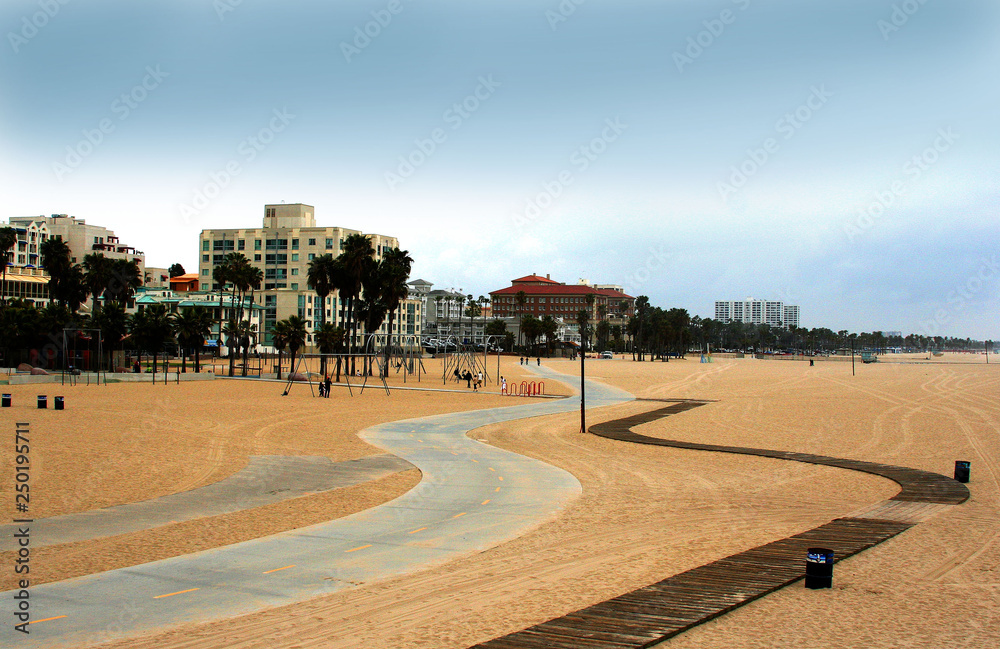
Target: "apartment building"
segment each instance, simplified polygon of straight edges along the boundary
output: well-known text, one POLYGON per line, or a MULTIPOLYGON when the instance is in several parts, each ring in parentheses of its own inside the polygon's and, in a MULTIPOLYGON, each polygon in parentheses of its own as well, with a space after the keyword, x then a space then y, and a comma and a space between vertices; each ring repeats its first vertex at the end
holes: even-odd
POLYGON ((17 240, 13 249, 12 265, 29 268, 35 268, 41 265, 41 243, 51 237, 61 238, 69 246, 72 263, 82 263, 85 256, 97 252, 111 259, 120 259, 133 260, 139 265, 140 277, 145 277, 146 271, 144 253, 131 246, 122 243, 113 231, 101 226, 87 224, 85 220, 63 214, 56 214, 49 216, 11 217, 8 224, 17 232, 17 240))
POLYGON ((766 324, 770 326, 787 328, 799 326, 800 318, 800 307, 795 305, 787 305, 780 301, 759 300, 749 297, 743 300, 715 302, 715 320, 725 323, 738 322, 753 324, 766 324))
MULTIPOLYGON (((394 237, 340 227, 316 225, 314 206, 298 204, 265 204, 262 226, 257 228, 209 229, 201 231, 199 247, 199 273, 202 289, 218 290, 219 286, 212 279, 212 269, 223 261, 228 253, 237 252, 246 256, 252 266, 260 268, 265 278, 258 296, 264 308, 262 345, 271 345, 270 330, 276 321, 297 315, 307 322, 307 344, 314 344, 313 333, 320 321, 322 308, 326 322, 342 325, 347 321, 346 304, 335 291, 320 305, 320 299, 308 285, 308 262, 323 254, 339 255, 348 236, 363 233, 372 243, 376 259, 380 259, 384 251, 400 247, 398 240, 394 237)), ((422 321, 421 301, 407 299, 402 303, 393 326, 393 334, 420 334, 422 321)), ((387 325, 383 324, 379 333, 387 333, 387 325)), ((364 343, 360 333, 357 343, 364 343)))

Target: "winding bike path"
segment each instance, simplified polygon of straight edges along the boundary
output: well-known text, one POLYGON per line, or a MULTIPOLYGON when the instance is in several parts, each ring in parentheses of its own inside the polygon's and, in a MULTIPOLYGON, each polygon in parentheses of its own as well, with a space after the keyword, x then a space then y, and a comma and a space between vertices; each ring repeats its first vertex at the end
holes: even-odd
MULTIPOLYGON (((362 431, 361 438, 415 465, 423 474, 420 485, 389 503, 341 519, 207 551, 30 588, 30 636, 16 631, 12 619, 18 603, 15 590, 0 594, 7 620, 0 628, 0 645, 7 647, 77 647, 164 630, 183 623, 204 622, 292 603, 371 581, 415 571, 485 549, 524 534, 558 512, 581 493, 579 481, 565 470, 469 439, 467 431, 493 423, 578 410, 578 396, 507 407, 441 415, 382 424, 362 431)), ((608 386, 587 382, 587 405, 592 408, 630 401, 633 395, 608 386)))

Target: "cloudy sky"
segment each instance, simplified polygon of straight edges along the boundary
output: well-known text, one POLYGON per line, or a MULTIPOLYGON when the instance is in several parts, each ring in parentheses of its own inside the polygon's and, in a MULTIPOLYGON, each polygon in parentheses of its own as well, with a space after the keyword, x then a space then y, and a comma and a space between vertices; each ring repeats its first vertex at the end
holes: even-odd
POLYGON ((0 218, 65 212, 114 229, 123 241, 144 251, 149 265, 196 267, 200 229, 258 226, 265 202, 314 204, 318 222, 397 236, 416 260, 413 276, 478 295, 507 285, 511 278, 535 271, 572 284, 581 278, 624 285, 630 293, 709 317, 716 299, 774 298, 802 306, 802 325, 1000 338, 1000 125, 1000 3, 988 0, 351 0, 4 0, 0 7, 0 218))

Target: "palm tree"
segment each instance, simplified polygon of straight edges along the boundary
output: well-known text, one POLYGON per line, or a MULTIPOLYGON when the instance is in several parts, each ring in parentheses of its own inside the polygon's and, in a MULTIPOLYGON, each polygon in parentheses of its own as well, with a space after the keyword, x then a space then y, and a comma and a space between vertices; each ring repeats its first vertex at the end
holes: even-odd
POLYGON ((6 279, 6 270, 8 265, 13 259, 15 253, 13 249, 17 241, 17 234, 13 227, 4 227, 0 229, 0 304, 6 303, 5 283, 6 279))
POLYGON ((200 355, 205 343, 206 338, 210 335, 214 319, 210 311, 207 308, 197 305, 188 310, 191 312, 191 319, 194 320, 190 328, 189 333, 190 344, 194 347, 195 355, 195 372, 200 374, 200 355))
POLYGON ((105 301, 115 301, 125 305, 134 296, 136 288, 143 286, 138 265, 134 260, 118 259, 108 260, 109 265, 108 274, 108 282, 104 290, 105 296, 105 301))
MULTIPOLYGON (((315 340, 321 354, 330 354, 340 350, 343 346, 345 335, 344 329, 332 323, 323 323, 315 333, 315 340)), ((340 382, 341 358, 338 356, 336 366, 336 381, 340 382)), ((321 372, 324 378, 327 376, 324 368, 321 372)))
POLYGON ((281 374, 282 354, 288 343, 288 338, 289 326, 287 320, 276 321, 271 330, 272 344, 278 352, 277 379, 281 381, 281 374))
POLYGON ((309 263, 307 271, 307 285, 314 290, 320 299, 320 304, 317 330, 325 323, 325 302, 328 295, 335 289, 334 282, 336 274, 336 264, 335 259, 330 253, 313 258, 309 263))
MULTIPOLYGON (((382 285, 382 300, 387 308, 388 337, 385 357, 386 363, 388 363, 392 341, 393 325, 396 313, 401 303, 408 296, 408 288, 407 281, 409 277, 413 261, 407 250, 390 249, 384 251, 380 264, 381 270, 379 274, 382 285)), ((400 331, 399 341, 402 347, 402 336, 400 331)))
MULTIPOLYGON (((362 281, 368 272, 373 261, 374 249, 369 238, 361 234, 351 234, 345 239, 342 251, 337 258, 340 263, 339 278, 342 283, 338 287, 341 297, 348 301, 348 353, 353 355, 356 343, 357 323, 354 314, 355 301, 359 298, 362 288, 362 281)), ((350 372, 354 371, 352 356, 350 372)))
POLYGON ((109 283, 112 265, 109 259, 100 253, 92 253, 85 256, 83 262, 83 268, 85 276, 85 282, 93 300, 92 314, 97 314, 99 307, 99 299, 106 289, 109 283))
POLYGON ((464 340, 462 333, 462 317, 466 300, 466 296, 460 295, 456 298, 459 308, 459 322, 458 326, 459 334, 459 349, 461 349, 461 345, 464 340))
POLYGON ((41 243, 39 247, 42 266, 50 276, 48 287, 50 297, 65 306, 72 266, 69 246, 61 238, 51 237, 41 243))
POLYGON ((155 376, 158 354, 173 335, 172 322, 164 304, 153 304, 146 307, 132 316, 130 323, 130 332, 135 343, 139 348, 151 352, 153 356, 153 372, 155 376))
MULTIPOLYGON (((515 294, 515 302, 518 307, 519 323, 523 314, 524 308, 527 302, 527 296, 525 291, 521 290, 515 294)), ((521 332, 519 326, 518 337, 518 346, 521 347, 521 332)))
POLYGON ((295 365, 295 353, 304 345, 306 338, 306 330, 305 321, 295 315, 293 315, 282 321, 287 329, 287 335, 286 340, 289 350, 291 358, 291 372, 294 373, 295 365))
POLYGON ((242 350, 242 377, 247 375, 248 356, 250 347, 256 345, 257 335, 257 325, 252 323, 248 320, 242 320, 236 325, 239 332, 239 344, 242 350))
POLYGON ((540 322, 540 327, 541 333, 545 335, 547 344, 547 355, 551 354, 553 343, 555 340, 558 329, 558 324, 551 315, 545 314, 540 322))
POLYGON ((586 354, 587 348, 587 342, 589 338, 589 330, 590 312, 586 309, 580 309, 577 314, 576 319, 581 337, 581 352, 586 354))

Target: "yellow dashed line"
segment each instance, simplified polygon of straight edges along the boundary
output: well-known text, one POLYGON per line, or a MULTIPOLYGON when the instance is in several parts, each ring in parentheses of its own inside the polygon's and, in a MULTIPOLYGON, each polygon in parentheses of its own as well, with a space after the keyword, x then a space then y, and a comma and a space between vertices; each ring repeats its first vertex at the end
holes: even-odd
POLYGON ((501 481, 505 480, 504 479, 502 476, 498 476, 498 480, 501 481))
POLYGON ((452 517, 454 518, 458 518, 465 515, 467 513, 463 512, 458 514, 457 514, 452 517))
POLYGON ((501 489, 500 485, 499 487, 498 485, 495 490, 495 492, 499 492, 501 489))
POLYGON ((423 531, 427 529, 427 527, 423 527, 409 532, 409 534, 414 534, 423 531))
POLYGON ((28 622, 28 624, 35 624, 37 623, 51 621, 59 619, 66 618, 66 615, 59 615, 61 616, 52 617, 28 622))
POLYGON ((485 505, 492 501, 489 499, 485 500, 480 504, 485 505))
POLYGON ((345 551, 345 553, 348 553, 353 552, 371 547, 372 547, 372 544, 369 544, 361 546, 345 551))
POLYGON ((473 458, 472 461, 473 462, 478 463, 478 460, 477 460, 473 458))
POLYGON ((296 567, 296 566, 297 565, 293 564, 292 565, 267 571, 261 574, 268 574, 296 567))
POLYGON ((458 456, 459 454, 458 452, 452 451, 451 452, 453 455, 458 456))
POLYGON ((488 470, 495 472, 495 469, 491 467, 488 467, 488 470))
POLYGON ((153 598, 156 599, 164 598, 195 591, 200 590, 199 588, 194 588, 172 593, 156 596, 153 598))

